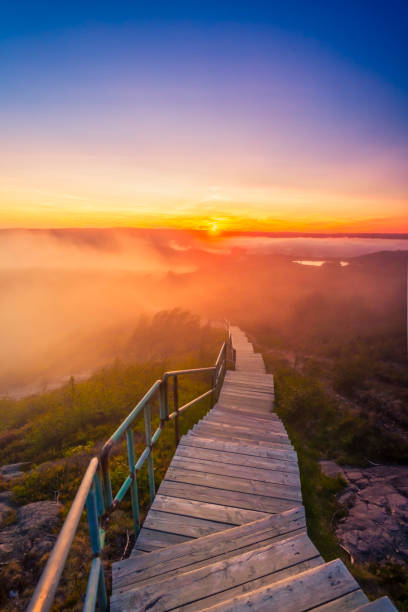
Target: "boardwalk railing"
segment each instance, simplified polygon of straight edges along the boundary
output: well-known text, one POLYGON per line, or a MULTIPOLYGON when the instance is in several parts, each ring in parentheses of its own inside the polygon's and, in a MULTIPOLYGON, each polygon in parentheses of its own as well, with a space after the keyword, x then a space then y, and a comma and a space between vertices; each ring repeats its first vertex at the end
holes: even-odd
POLYGON ((87 612, 94 611, 98 602, 98 609, 103 611, 108 609, 108 601, 101 558, 105 537, 104 522, 123 499, 130 488, 134 529, 136 536, 140 528, 140 516, 137 475, 147 460, 150 501, 155 497, 154 467, 152 450, 167 422, 174 421, 175 441, 177 446, 179 439, 179 414, 207 397, 211 397, 211 405, 215 404, 227 367, 233 368, 235 363, 235 354, 230 334, 220 349, 215 365, 210 367, 165 372, 162 379, 156 381, 105 444, 99 457, 92 457, 72 504, 69 512, 27 609, 27 612, 44 612, 51 609, 61 576, 85 506, 88 520, 91 547, 93 559, 91 565, 83 610, 87 612), (109 465, 110 454, 115 444, 126 437, 129 474, 115 495, 113 496, 109 465), (179 376, 192 376, 205 373, 211 374, 211 387, 199 396, 179 407, 179 376), (144 417, 146 445, 139 458, 135 459, 134 448, 133 425, 135 420, 142 412, 144 417), (158 397, 160 423, 152 435, 151 405, 158 397), (169 395, 174 398, 170 407, 169 395))

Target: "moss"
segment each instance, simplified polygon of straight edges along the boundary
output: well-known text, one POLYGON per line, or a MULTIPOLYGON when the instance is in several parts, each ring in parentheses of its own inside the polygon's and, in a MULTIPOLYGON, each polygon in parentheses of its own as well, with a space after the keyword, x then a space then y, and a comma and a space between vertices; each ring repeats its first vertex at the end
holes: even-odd
POLYGON ((0 523, 0 529, 3 529, 13 525, 17 523, 18 519, 18 515, 16 510, 12 509, 8 510, 9 511, 4 512, 1 518, 0 523))

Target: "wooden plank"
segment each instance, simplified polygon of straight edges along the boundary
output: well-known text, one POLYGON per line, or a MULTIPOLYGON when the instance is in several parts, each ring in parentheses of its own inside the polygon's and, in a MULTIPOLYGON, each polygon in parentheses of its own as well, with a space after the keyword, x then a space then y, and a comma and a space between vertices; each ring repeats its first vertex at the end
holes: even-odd
POLYGON ((288 440, 288 436, 285 430, 279 431, 275 431, 264 429, 263 428, 264 434, 262 435, 259 427, 254 426, 254 429, 249 429, 250 423, 245 426, 232 423, 224 423, 216 421, 217 420, 212 421, 208 419, 203 419, 195 425, 193 429, 206 428, 211 428, 221 432, 223 431, 227 433, 231 432, 233 435, 234 431, 240 438, 242 434, 261 440, 265 438, 269 440, 275 438, 277 442, 279 438, 288 440))
POLYGON ((296 462, 284 461, 274 459, 270 459, 248 455, 242 455, 238 453, 234 453, 196 447, 191 447, 179 444, 175 456, 194 458, 217 462, 224 464, 230 464, 249 467, 266 469, 292 473, 298 475, 298 467, 296 462))
POLYGON ((234 389, 230 387, 223 387, 220 394, 220 398, 225 397, 229 397, 234 400, 246 400, 253 403, 272 402, 274 398, 274 395, 270 393, 258 393, 257 391, 248 389, 234 389))
POLYGON ((304 561, 319 558, 318 552, 306 535, 299 535, 292 538, 270 544, 251 551, 242 553, 231 558, 216 562, 198 569, 162 580, 157 583, 149 583, 125 592, 116 591, 111 600, 111 608, 112 612, 118 611, 147 609, 152 610, 168 610, 191 604, 200 600, 200 606, 204 607, 202 600, 207 598, 208 594, 220 593, 220 597, 228 598, 228 590, 246 584, 245 591, 248 587, 248 582, 253 581, 268 574, 272 575, 288 567, 295 566, 304 561))
POLYGON ((319 606, 312 608, 317 612, 351 612, 356 610, 360 606, 368 601, 368 599, 360 588, 359 590, 354 591, 334 600, 319 606))
POLYGON ((249 410, 254 409, 265 412, 270 411, 270 407, 273 402, 274 398, 270 397, 258 398, 244 397, 246 396, 224 392, 226 393, 221 392, 218 401, 222 404, 236 406, 240 406, 249 410))
POLYGON ((231 383, 224 383, 222 387, 222 393, 227 394, 236 395, 240 397, 247 397, 257 399, 272 399, 275 395, 269 390, 264 390, 257 385, 252 388, 248 384, 243 384, 239 385, 231 383))
POLYGON ((272 412, 267 412, 255 413, 252 411, 247 411, 243 409, 238 409, 224 405, 218 403, 208 414, 221 414, 224 416, 230 415, 235 416, 238 418, 245 418, 253 420, 255 422, 268 424, 266 423, 280 422, 280 420, 276 413, 272 412))
POLYGON ((234 427, 234 428, 248 431, 248 428, 251 428, 251 431, 268 434, 272 434, 276 433, 280 434, 287 435, 286 431, 281 423, 277 421, 263 424, 254 422, 248 417, 243 418, 233 416, 232 418, 225 417, 216 413, 212 413, 205 416, 201 421, 201 423, 208 423, 221 428, 228 427, 234 427))
POLYGON ((301 494, 300 487, 290 486, 279 484, 266 483, 254 480, 250 481, 243 478, 213 474, 171 466, 167 470, 165 481, 174 481, 182 483, 198 485, 220 489, 227 491, 234 491, 242 493, 246 493, 287 500, 292 500, 295 504, 301 502, 301 494))
POLYGON ((163 480, 159 489, 160 494, 192 500, 218 504, 222 505, 274 514, 279 513, 294 508, 296 502, 293 500, 273 497, 251 493, 251 494, 188 483, 172 480, 163 480))
POLYGON ((202 459, 184 458, 178 455, 175 455, 171 464, 175 468, 179 467, 181 468, 200 471, 213 474, 218 474, 246 479, 250 481, 255 480, 267 483, 286 485, 296 487, 300 490, 300 480, 297 474, 278 471, 272 471, 261 468, 254 468, 221 463, 212 461, 207 461, 202 459))
POLYGON ((204 424, 200 424, 192 428, 191 435, 203 435, 207 437, 211 437, 217 439, 222 439, 227 441, 236 442, 249 445, 269 448, 274 447, 276 448, 294 450, 289 441, 290 440, 278 435, 262 438, 261 438, 240 432, 231 431, 231 433, 221 430, 216 427, 204 424))
POLYGON ((238 425, 243 424, 247 425, 250 424, 258 428, 265 428, 272 431, 277 428, 285 430, 282 422, 277 417, 273 418, 264 418, 263 413, 258 416, 252 413, 245 414, 241 411, 232 410, 228 412, 220 408, 210 410, 205 417, 214 418, 222 422, 229 424, 236 424, 238 425))
POLYGON ((242 438, 243 437, 254 438, 257 440, 274 441, 283 444, 290 444, 290 443, 287 433, 283 430, 280 431, 263 430, 254 426, 253 429, 250 425, 244 426, 232 423, 223 423, 216 420, 203 419, 196 425, 194 430, 208 429, 231 436, 232 437, 236 435, 242 438))
POLYGON ((398 612, 393 604, 388 597, 384 596, 379 599, 375 600, 376 601, 369 602, 359 607, 355 612, 364 612, 368 611, 373 612, 398 612))
MULTIPOLYGON (((323 565, 324 561, 321 556, 318 556, 274 572, 249 581, 242 585, 206 597, 202 602, 206 606, 212 607, 229 599, 260 588, 267 586, 296 575, 313 568, 323 565)), ((198 603, 202 604, 199 602, 194 602, 182 607, 183 612, 196 612, 198 603)))
POLYGON ((315 608, 319 605, 337 598, 358 589, 358 585, 341 561, 336 560, 324 565, 308 570, 303 573, 281 581, 273 585, 264 587, 237 597, 232 598, 225 602, 208 608, 208 612, 247 612, 252 609, 261 612, 269 612, 273 610, 281 610, 287 612, 301 612, 315 608))
POLYGON ((214 413, 206 416, 201 422, 206 423, 222 428, 226 426, 227 427, 243 428, 247 430, 267 434, 271 433, 272 434, 276 433, 288 436, 287 433, 283 426, 277 421, 272 423, 266 422, 264 424, 253 421, 249 418, 236 416, 235 415, 226 417, 225 416, 214 413))
POLYGON ((246 400, 241 400, 228 398, 224 397, 225 398, 219 398, 219 402, 221 405, 231 409, 237 410, 241 410, 246 412, 251 413, 263 415, 272 413, 272 408, 269 402, 265 402, 264 405, 260 405, 259 401, 255 406, 253 402, 246 400))
POLYGON ((224 404, 219 401, 210 412, 219 413, 232 413, 242 417, 246 417, 265 422, 273 422, 280 421, 278 415, 273 411, 267 411, 255 412, 255 414, 253 410, 246 410, 243 406, 238 409, 226 404, 224 404))
POLYGON ((154 502, 151 509, 197 518, 227 523, 230 525, 240 525, 268 517, 269 515, 265 513, 226 506, 218 504, 212 504, 161 495, 156 495, 154 502))
POLYGON ((208 412, 206 416, 215 416, 226 420, 233 423, 234 419, 240 419, 240 420, 253 423, 260 426, 262 425, 271 427, 278 426, 283 427, 283 423, 274 412, 263 412, 256 414, 251 412, 246 413, 242 410, 239 411, 233 408, 229 410, 220 406, 217 406, 208 412))
POLYGON ((140 532, 136 542, 136 546, 140 546, 144 551, 152 551, 158 548, 162 548, 176 544, 189 541, 192 537, 173 534, 156 530, 153 530, 143 527, 140 532))
POLYGON ((228 552, 223 552, 223 548, 218 549, 218 554, 199 561, 192 561, 187 555, 181 559, 176 559, 167 563, 158 574, 156 568, 150 568, 142 575, 137 580, 132 576, 127 575, 114 583, 114 590, 120 588, 122 592, 126 590, 131 590, 136 584, 144 584, 157 581, 158 577, 162 579, 206 566, 213 562, 224 560, 241 553, 251 551, 263 546, 292 537, 297 535, 306 534, 306 528, 299 528, 299 529, 283 534, 268 537, 266 533, 259 536, 261 540, 246 545, 240 544, 238 548, 234 551, 228 552), (180 564, 180 562, 185 564, 171 570, 171 566, 180 564))
POLYGON ((242 548, 253 546, 273 538, 287 538, 289 534, 305 528, 305 519, 303 506, 277 515, 270 516, 266 519, 258 520, 239 527, 235 527, 224 531, 155 551, 142 559, 136 556, 113 564, 112 570, 114 587, 130 585, 134 582, 146 579, 196 563, 206 562, 210 559, 220 560, 219 556, 239 554, 242 548))
POLYGON ((259 410, 251 408, 251 405, 245 406, 238 406, 238 404, 233 402, 226 402, 224 403, 219 401, 215 408, 224 412, 232 412, 236 414, 240 414, 242 413, 255 419, 263 419, 278 420, 276 413, 269 409, 259 410))
POLYGON ((239 387, 244 387, 250 389, 267 392, 274 393, 275 386, 273 380, 263 380, 260 378, 251 378, 243 376, 237 376, 233 378, 224 377, 224 385, 229 386, 231 385, 239 387))
POLYGON ((227 523, 219 521, 203 519, 190 516, 175 514, 165 511, 159 511, 151 508, 144 522, 143 527, 151 529, 179 535, 197 538, 208 535, 215 532, 227 529, 234 525, 233 523, 227 523))
POLYGON ((262 385, 266 385, 273 388, 275 383, 274 379, 272 374, 257 374, 254 372, 237 372, 227 372, 224 380, 227 382, 236 382, 247 383, 252 385, 258 383, 262 385))
POLYGON ((199 428, 194 428, 188 435, 192 437, 203 437, 233 443, 244 446, 250 446, 254 448, 276 449, 293 451, 293 448, 289 442, 286 443, 263 439, 261 440, 255 437, 251 437, 250 435, 244 436, 241 434, 236 432, 229 434, 223 431, 220 431, 213 428, 205 427, 201 427, 199 428))
POLYGON ((295 451, 286 447, 282 448, 270 445, 270 447, 258 446, 225 440, 216 439, 204 435, 200 436, 193 434, 187 434, 180 439, 180 444, 184 445, 230 452, 280 460, 284 461, 297 462, 297 457, 295 451))
POLYGON ((247 417, 231 416, 225 417, 225 416, 212 413, 203 418, 201 422, 210 424, 222 428, 226 426, 231 427, 239 428, 261 433, 270 433, 272 434, 277 433, 282 434, 287 436, 287 433, 283 426, 278 422, 271 423, 267 422, 264 424, 253 421, 247 417))
POLYGON ((231 387, 236 389, 241 388, 260 393, 269 393, 274 394, 274 386, 273 382, 269 381, 265 381, 252 379, 242 377, 238 378, 224 378, 223 388, 231 387))
POLYGON ((269 373, 260 373, 258 374, 250 372, 247 373, 239 371, 233 370, 228 370, 225 377, 226 379, 241 378, 245 377, 246 378, 256 379, 256 378, 264 380, 269 380, 273 383, 274 378, 273 374, 269 373))

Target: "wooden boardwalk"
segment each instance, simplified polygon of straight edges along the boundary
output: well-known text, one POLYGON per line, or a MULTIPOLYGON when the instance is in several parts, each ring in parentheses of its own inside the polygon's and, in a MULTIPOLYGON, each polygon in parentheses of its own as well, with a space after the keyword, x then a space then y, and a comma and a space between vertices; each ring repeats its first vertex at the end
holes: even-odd
POLYGON ((245 610, 295 612, 315 609, 321 612, 343 612, 354 610, 387 611, 396 609, 386 597, 368 604, 368 600, 340 559, 326 564, 307 535, 296 454, 281 422, 273 411, 274 391, 273 375, 266 374, 262 356, 256 353, 244 334, 237 328, 231 328, 233 344, 237 353, 236 370, 227 372, 217 404, 189 433, 182 438, 141 530, 131 557, 113 565, 112 612, 182 610, 241 611, 245 610))

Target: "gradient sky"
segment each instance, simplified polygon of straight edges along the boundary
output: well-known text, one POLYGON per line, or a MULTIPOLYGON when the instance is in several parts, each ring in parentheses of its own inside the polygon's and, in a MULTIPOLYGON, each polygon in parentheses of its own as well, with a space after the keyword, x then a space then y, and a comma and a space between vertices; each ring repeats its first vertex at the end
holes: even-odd
POLYGON ((253 230, 408 232, 408 46, 407 42, 408 2, 394 0, 235 2, 61 2, 0 2, 0 227, 121 226, 161 226, 253 230))

